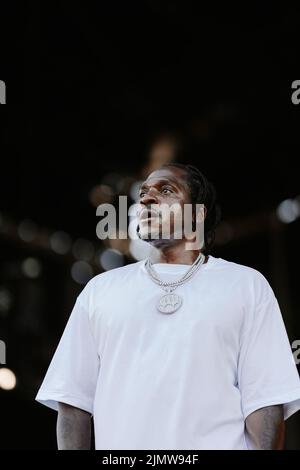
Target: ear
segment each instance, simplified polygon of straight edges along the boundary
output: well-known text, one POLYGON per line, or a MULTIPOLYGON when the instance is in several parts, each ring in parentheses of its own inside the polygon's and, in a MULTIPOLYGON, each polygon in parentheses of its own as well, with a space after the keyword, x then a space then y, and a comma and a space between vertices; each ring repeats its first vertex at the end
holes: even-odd
POLYGON ((204 221, 206 217, 207 213, 207 209, 205 205, 203 204, 199 204, 199 208, 198 206, 197 211, 196 218, 197 224, 204 223, 204 221))
POLYGON ((192 228, 195 233, 197 225, 204 223, 205 217, 206 219, 207 210, 204 204, 197 204, 193 211, 192 222, 192 228))

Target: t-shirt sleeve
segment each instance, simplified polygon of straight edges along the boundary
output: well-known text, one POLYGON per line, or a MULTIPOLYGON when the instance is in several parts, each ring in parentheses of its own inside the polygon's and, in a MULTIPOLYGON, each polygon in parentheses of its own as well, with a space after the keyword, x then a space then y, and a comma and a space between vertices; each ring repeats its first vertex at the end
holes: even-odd
POLYGON ((242 403, 244 418, 259 408, 279 404, 284 404, 284 420, 300 409, 300 381, 289 340, 278 303, 273 291, 264 277, 262 276, 259 301, 255 302, 251 318, 243 336, 241 343, 238 367, 238 380, 242 403))
POLYGON ((93 404, 100 364, 100 362, 91 328, 88 312, 79 296, 75 304, 65 329, 41 386, 36 397, 37 401, 55 410, 58 410, 58 402, 62 402, 84 410, 93 414, 93 404))

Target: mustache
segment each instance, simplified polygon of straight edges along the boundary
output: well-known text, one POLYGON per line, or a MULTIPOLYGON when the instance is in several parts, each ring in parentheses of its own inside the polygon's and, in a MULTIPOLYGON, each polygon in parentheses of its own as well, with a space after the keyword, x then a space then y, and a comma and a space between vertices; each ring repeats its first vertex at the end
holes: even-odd
POLYGON ((144 213, 149 217, 154 215, 155 216, 161 218, 162 216, 162 215, 161 211, 158 210, 153 208, 150 204, 149 206, 144 206, 138 209, 137 212, 137 217, 140 218, 142 213, 144 213))

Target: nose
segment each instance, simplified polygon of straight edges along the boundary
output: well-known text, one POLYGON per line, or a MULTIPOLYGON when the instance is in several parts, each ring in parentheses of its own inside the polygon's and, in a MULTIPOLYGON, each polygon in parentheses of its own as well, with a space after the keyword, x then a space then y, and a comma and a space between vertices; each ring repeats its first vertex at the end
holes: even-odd
POLYGON ((158 202, 157 196, 155 191, 152 187, 140 200, 140 204, 147 206, 153 204, 157 204, 158 202))

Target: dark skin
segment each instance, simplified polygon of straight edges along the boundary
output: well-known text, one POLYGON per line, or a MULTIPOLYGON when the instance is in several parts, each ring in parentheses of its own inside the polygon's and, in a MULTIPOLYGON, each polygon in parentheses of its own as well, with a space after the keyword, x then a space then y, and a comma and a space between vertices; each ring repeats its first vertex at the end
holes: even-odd
MULTIPOLYGON (((140 191, 140 204, 145 207, 149 207, 155 205, 165 204, 171 206, 175 203, 179 204, 183 210, 184 204, 191 204, 190 191, 186 180, 184 171, 179 168, 173 167, 171 168, 164 168, 153 172, 141 186, 140 191)), ((187 240, 183 235, 182 239, 176 239, 172 238, 172 233, 173 225, 171 222, 171 239, 163 240, 161 239, 148 241, 157 249, 155 261, 161 263, 188 264, 192 264, 199 255, 200 250, 185 250, 186 243, 193 240, 187 240)), ((206 256, 206 262, 208 258, 206 256)))
MULTIPOLYGON (((191 202, 189 189, 183 168, 170 167, 157 170, 150 174, 141 187, 140 194, 140 203, 144 208, 154 204, 166 204, 171 205, 178 202, 182 208, 184 204, 191 202)), ((283 405, 275 405, 262 408, 253 412, 245 419, 245 429, 255 449, 262 450, 280 450, 284 448, 284 432, 283 405)), ((87 412, 60 402, 58 411, 57 432, 58 449, 62 450, 75 449, 90 449, 91 443, 91 415, 87 412)), ((149 241, 156 249, 156 262, 174 264, 184 264, 191 265, 199 255, 200 250, 186 250, 185 245, 187 241, 184 237, 180 239, 175 239, 171 236, 170 240, 155 240, 149 241)), ((204 261, 207 262, 208 256, 204 261)))
POLYGON ((248 416, 245 423, 247 432, 253 445, 256 450, 283 450, 285 443, 285 426, 283 418, 283 405, 275 405, 262 408, 257 410, 248 416))
POLYGON ((57 425, 57 438, 58 450, 89 450, 91 447, 91 415, 85 411, 67 404, 59 403, 57 425))

